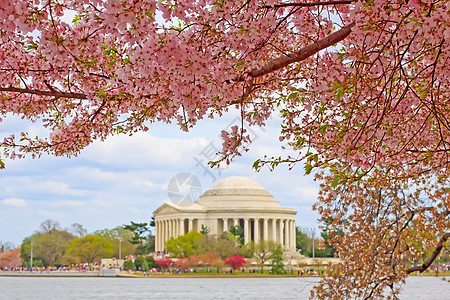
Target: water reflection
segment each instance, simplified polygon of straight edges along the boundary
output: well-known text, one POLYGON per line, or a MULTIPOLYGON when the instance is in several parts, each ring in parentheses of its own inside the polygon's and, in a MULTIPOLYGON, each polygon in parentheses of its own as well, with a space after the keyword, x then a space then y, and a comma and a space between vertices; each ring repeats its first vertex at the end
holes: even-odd
MULTIPOLYGON (((35 277, 0 277, 0 298, 5 299, 140 299, 226 299, 234 298, 245 299, 307 299, 314 284, 318 282, 318 278, 305 277, 301 278, 81 278, 35 277)), ((450 284, 438 277, 410 277, 399 299, 445 299, 450 292, 450 284)), ((450 276, 445 279, 450 280, 450 276)))

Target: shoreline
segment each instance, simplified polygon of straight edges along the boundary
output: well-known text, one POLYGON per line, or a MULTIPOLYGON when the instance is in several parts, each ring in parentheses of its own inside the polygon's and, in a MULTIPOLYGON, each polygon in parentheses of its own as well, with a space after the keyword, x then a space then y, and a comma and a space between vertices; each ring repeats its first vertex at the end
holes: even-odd
MULTIPOLYGON (((47 273, 33 272, 34 273, 26 272, 14 272, 9 271, 5 272, 0 272, 0 277, 70 277, 74 278, 79 277, 88 277, 111 278, 284 278, 288 277, 293 278, 321 278, 324 276, 316 276, 305 274, 303 276, 295 274, 283 274, 279 275, 246 273, 220 274, 200 274, 196 273, 180 274, 163 273, 157 274, 151 274, 147 276, 142 274, 137 274, 121 273, 113 275, 102 275, 98 272, 51 272, 47 273)), ((433 274, 430 273, 409 275, 408 277, 446 277, 450 276, 450 272, 443 273, 433 274)))

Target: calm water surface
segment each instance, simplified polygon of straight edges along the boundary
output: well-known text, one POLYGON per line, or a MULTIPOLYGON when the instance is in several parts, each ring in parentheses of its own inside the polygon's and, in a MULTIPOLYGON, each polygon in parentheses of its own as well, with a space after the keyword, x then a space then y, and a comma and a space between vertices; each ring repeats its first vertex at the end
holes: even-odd
MULTIPOLYGON (((22 277, 0 277, 0 299, 307 299, 311 289, 318 280, 317 278, 94 278, 22 277)), ((450 284, 441 278, 433 277, 412 277, 408 280, 400 299, 437 299, 450 300, 450 284)), ((450 276, 445 279, 450 280, 450 276)))

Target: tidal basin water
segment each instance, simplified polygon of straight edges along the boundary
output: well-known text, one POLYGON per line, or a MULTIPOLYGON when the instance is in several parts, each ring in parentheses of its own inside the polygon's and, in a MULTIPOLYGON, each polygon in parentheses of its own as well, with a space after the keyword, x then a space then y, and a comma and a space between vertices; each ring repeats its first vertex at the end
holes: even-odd
MULTIPOLYGON (((0 276, 0 299, 307 299, 311 288, 318 282, 319 278, 184 278, 111 278, 91 277, 87 278, 79 277, 8 277, 0 276)), ((450 299, 450 277, 447 277, 445 282, 441 277, 423 277, 409 277, 400 298, 401 299, 450 299)))

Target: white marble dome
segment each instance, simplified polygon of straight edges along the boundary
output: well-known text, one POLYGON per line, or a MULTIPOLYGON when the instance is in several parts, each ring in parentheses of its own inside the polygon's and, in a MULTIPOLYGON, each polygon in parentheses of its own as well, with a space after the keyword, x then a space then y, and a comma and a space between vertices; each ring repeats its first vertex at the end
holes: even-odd
POLYGON ((241 176, 234 176, 219 181, 212 185, 202 196, 223 195, 255 195, 272 196, 262 185, 255 181, 249 178, 241 176))
POLYGON ((198 203, 210 207, 279 207, 279 202, 275 200, 271 194, 259 183, 247 177, 235 176, 218 181, 214 184, 202 195, 198 201, 198 203))

